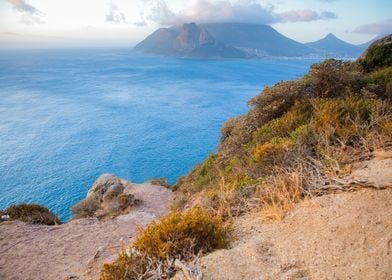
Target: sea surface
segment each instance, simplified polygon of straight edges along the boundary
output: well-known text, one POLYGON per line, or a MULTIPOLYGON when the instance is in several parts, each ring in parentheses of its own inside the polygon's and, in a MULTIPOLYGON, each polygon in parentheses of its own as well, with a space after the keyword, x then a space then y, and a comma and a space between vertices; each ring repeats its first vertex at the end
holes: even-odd
POLYGON ((248 110, 247 101, 261 91, 263 87, 284 80, 297 78, 306 73, 315 60, 203 60, 180 59, 145 56, 123 49, 98 49, 94 50, 58 50, 4 51, 0 53, 0 209, 15 203, 27 202, 44 204, 66 221, 71 215, 70 207, 83 198, 94 181, 101 173, 111 173, 137 183, 141 183, 152 178, 167 177, 172 184, 217 149, 221 125, 230 118, 242 114, 248 110))

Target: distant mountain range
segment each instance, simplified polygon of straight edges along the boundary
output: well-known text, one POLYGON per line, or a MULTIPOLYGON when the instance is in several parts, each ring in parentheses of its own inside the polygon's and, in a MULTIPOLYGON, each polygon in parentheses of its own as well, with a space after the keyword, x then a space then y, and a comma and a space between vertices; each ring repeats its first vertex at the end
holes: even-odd
POLYGON ((273 57, 332 57, 341 58, 358 57, 368 46, 371 42, 359 45, 350 44, 341 40, 332 34, 328 34, 325 38, 314 42, 304 44, 291 39, 281 34, 271 27, 267 25, 250 24, 240 23, 215 23, 198 25, 194 23, 190 23, 168 28, 161 28, 155 31, 141 42, 135 46, 135 50, 151 54, 179 57, 220 58, 250 58, 273 57))

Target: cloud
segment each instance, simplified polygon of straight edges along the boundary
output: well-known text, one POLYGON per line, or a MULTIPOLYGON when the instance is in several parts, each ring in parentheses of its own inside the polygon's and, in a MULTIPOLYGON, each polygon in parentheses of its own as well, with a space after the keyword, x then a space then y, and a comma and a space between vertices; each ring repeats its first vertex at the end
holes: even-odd
POLYGON ((302 10, 296 10, 279 13, 275 13, 273 5, 263 6, 251 0, 237 1, 235 4, 228 1, 220 1, 196 0, 190 1, 188 5, 183 9, 176 13, 169 8, 164 0, 144 0, 144 4, 150 7, 149 14, 144 18, 162 25, 177 25, 186 22, 208 23, 215 22, 237 22, 261 24, 271 24, 281 22, 295 22, 333 19, 337 17, 335 13, 327 11, 319 13, 310 9, 302 10))
POLYGON ((113 2, 110 2, 110 6, 109 13, 105 16, 105 20, 109 22, 118 23, 116 24, 127 23, 126 18, 125 16, 113 2))
POLYGON ((372 23, 359 26, 355 29, 354 30, 355 33, 368 34, 379 35, 392 33, 392 19, 372 23))
POLYGON ((22 14, 22 16, 21 21, 26 24, 42 24, 44 23, 43 18, 45 15, 39 10, 33 6, 29 4, 24 0, 7 0, 8 2, 9 3, 13 6, 14 10, 22 14))
POLYGON ((276 15, 279 20, 277 21, 282 22, 306 22, 318 20, 329 19, 336 19, 337 15, 335 13, 327 11, 324 11, 320 13, 317 12, 309 9, 303 9, 305 10, 286 11, 288 12, 281 13, 276 15))
POLYGON ((1 32, 1 35, 10 36, 20 36, 20 34, 13 32, 1 32))
POLYGON ((133 22, 129 22, 123 12, 121 12, 117 5, 111 1, 108 13, 105 17, 105 21, 117 24, 126 24, 133 25, 138 27, 142 27, 147 25, 147 23, 142 17, 140 20, 133 22))

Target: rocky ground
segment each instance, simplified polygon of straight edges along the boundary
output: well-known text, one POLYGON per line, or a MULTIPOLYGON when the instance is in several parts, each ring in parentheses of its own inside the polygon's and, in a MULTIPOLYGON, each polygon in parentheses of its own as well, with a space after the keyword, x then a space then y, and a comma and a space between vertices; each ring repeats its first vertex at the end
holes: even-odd
POLYGON ((55 226, 32 225, 14 221, 0 223, 0 279, 26 280, 31 279, 53 280, 70 279, 97 279, 102 265, 106 261, 115 259, 120 248, 128 243, 135 235, 138 228, 147 225, 153 220, 167 213, 168 205, 172 198, 172 191, 166 188, 146 183, 139 185, 129 185, 127 191, 135 195, 141 202, 133 207, 130 213, 105 221, 100 221, 95 218, 82 219, 74 220, 66 224, 55 226))

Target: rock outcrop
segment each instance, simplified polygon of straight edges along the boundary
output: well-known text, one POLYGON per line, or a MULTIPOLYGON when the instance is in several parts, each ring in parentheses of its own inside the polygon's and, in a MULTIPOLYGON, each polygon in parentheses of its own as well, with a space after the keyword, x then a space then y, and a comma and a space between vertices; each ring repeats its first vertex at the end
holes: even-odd
POLYGON ((130 207, 136 204, 138 200, 136 199, 134 194, 130 193, 129 188, 133 185, 129 182, 110 174, 102 174, 95 182, 88 192, 87 197, 72 208, 76 218, 81 218, 90 216, 103 217, 109 214, 114 215, 124 212, 130 207))

